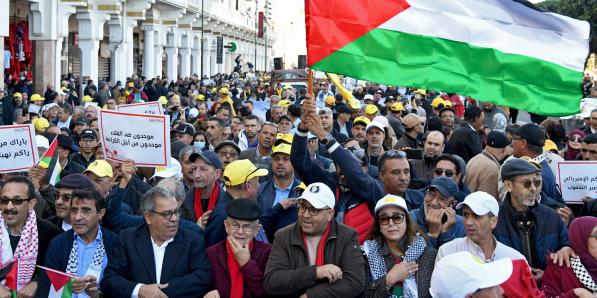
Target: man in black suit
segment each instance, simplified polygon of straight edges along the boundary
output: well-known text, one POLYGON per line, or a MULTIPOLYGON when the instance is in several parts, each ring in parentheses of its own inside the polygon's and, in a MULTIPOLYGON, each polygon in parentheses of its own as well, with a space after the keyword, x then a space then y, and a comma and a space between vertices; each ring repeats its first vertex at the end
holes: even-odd
POLYGON ((483 130, 484 114, 480 107, 472 105, 470 105, 465 109, 464 122, 461 127, 460 127, 455 130, 450 138, 446 148, 448 153, 454 154, 460 156, 466 163, 473 157, 482 152, 482 148, 480 134, 483 130))
POLYGON ((179 227, 180 209, 174 196, 168 191, 158 187, 153 187, 143 197, 141 206, 145 220, 145 224, 135 228, 126 229, 122 231, 109 257, 110 261, 105 271, 101 287, 106 297, 202 297, 210 289, 210 267, 205 252, 204 240, 197 234, 179 227))

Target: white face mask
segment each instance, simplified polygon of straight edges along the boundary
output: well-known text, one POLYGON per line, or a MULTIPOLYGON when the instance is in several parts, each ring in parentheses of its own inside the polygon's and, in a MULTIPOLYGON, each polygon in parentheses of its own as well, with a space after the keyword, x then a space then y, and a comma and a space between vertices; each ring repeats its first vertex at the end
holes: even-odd
POLYGON ((206 143, 201 141, 195 141, 193 145, 197 148, 199 149, 203 149, 205 147, 206 143))

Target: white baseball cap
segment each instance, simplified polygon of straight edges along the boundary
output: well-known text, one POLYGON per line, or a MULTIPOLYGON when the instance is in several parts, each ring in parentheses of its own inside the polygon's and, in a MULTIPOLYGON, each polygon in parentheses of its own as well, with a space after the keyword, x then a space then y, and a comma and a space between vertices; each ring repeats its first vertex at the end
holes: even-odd
POLYGON ((402 197, 389 194, 387 194, 379 200, 377 202, 374 211, 375 215, 380 210, 385 207, 390 206, 395 206, 401 208, 406 212, 408 212, 408 208, 406 203, 404 199, 402 197))
POLYGON ((191 108, 189 111, 189 117, 194 118, 198 117, 199 113, 198 109, 194 108, 191 108))
POLYGON ((368 123, 366 127, 366 131, 368 132, 371 128, 377 128, 381 130, 381 131, 385 133, 384 126, 382 123, 375 121, 371 121, 373 122, 368 123))
POLYGON ((302 194, 299 199, 305 200, 311 204, 314 208, 319 209, 331 208, 332 210, 335 206, 335 196, 329 187, 325 184, 320 182, 316 182, 308 185, 302 194))
POLYGON ((171 157, 170 158, 170 166, 166 167, 156 167, 153 177, 169 178, 173 177, 177 179, 181 178, 182 176, 182 168, 180 163, 175 159, 171 157))
POLYGON ((380 116, 382 115, 374 117, 372 121, 381 123, 384 127, 386 127, 390 124, 389 123, 388 119, 384 116, 380 116))
POLYGON ((467 294, 473 293, 479 289, 490 288, 502 284, 511 276, 513 269, 512 261, 508 258, 504 258, 490 263, 485 263, 481 260, 476 258, 467 251, 447 255, 435 264, 431 279, 429 291, 432 297, 439 298, 466 297, 467 294))
POLYGON ((49 142, 49 140, 45 137, 41 135, 36 135, 36 143, 38 148, 42 148, 47 149, 50 147, 49 142))
POLYGON ((374 99, 373 95, 369 94, 366 94, 364 97, 365 100, 372 100, 374 99))
POLYGON ((456 205, 456 209, 461 209, 465 205, 472 209, 475 214, 481 216, 489 213, 490 211, 494 216, 498 216, 499 210, 499 206, 497 200, 491 195, 485 192, 481 191, 477 191, 472 193, 465 197, 464 201, 456 205))

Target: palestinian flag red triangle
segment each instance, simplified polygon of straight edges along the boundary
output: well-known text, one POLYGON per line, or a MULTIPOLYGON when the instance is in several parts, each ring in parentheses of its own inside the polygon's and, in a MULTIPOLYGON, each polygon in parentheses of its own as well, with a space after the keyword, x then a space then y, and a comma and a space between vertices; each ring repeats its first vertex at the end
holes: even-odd
POLYGON ((314 0, 305 0, 306 31, 308 56, 308 64, 312 65, 355 40, 384 23, 410 6, 405 0, 332 0, 328 1, 314 0))

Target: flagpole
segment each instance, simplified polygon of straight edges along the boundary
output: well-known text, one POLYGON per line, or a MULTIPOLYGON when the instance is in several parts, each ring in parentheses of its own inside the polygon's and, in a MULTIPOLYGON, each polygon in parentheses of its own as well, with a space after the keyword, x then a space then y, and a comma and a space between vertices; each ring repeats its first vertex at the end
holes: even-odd
POLYGON ((311 68, 309 68, 308 71, 308 94, 313 97, 314 96, 313 91, 313 73, 311 68))

